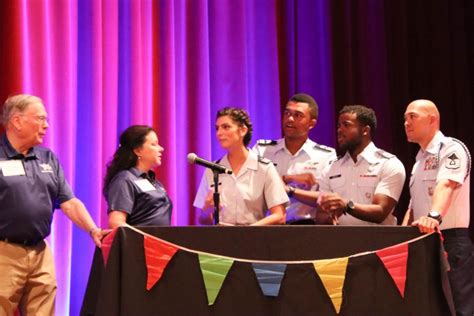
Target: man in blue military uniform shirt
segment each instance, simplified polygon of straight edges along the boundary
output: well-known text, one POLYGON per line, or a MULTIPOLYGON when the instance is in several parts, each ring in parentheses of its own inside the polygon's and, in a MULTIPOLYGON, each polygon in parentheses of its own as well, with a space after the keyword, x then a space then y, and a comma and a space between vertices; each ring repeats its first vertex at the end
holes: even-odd
POLYGON ((17 95, 7 99, 3 107, 2 121, 6 129, 6 133, 0 137, 0 311, 1 315, 12 315, 18 307, 23 315, 53 315, 56 290, 56 281, 52 254, 44 240, 50 233, 54 209, 59 206, 72 221, 90 234, 96 245, 100 247, 102 237, 106 233, 97 227, 81 201, 74 197, 57 158, 49 149, 35 146, 42 144, 48 125, 47 114, 40 98, 28 95, 17 95))

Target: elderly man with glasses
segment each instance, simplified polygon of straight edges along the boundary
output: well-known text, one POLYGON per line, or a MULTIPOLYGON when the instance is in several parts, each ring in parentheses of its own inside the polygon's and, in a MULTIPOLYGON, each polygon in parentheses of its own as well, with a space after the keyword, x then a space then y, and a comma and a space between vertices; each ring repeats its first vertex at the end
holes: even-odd
POLYGON ((57 158, 51 150, 37 146, 42 144, 49 124, 46 111, 41 99, 30 95, 16 95, 7 99, 3 107, 2 123, 7 131, 0 138, 0 311, 0 315, 12 315, 18 307, 22 315, 53 315, 56 291, 56 281, 53 258, 50 249, 44 240, 50 234, 54 208, 58 207, 77 225, 89 233, 97 246, 101 247, 101 240, 105 232, 97 227, 87 211, 83 203, 74 196, 57 158))

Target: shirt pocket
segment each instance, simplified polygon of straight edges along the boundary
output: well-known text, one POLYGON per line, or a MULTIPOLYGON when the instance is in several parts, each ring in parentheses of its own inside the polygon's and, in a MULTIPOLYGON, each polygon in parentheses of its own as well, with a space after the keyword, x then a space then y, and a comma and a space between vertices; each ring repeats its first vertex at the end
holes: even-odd
POLYGON ((376 187, 379 182, 379 181, 378 177, 361 177, 357 182, 357 186, 359 189, 360 194, 366 198, 368 203, 372 200, 376 187))
POLYGON ((437 175, 437 170, 430 170, 425 172, 424 173, 422 179, 423 187, 425 192, 429 197, 433 196, 435 185, 436 187, 437 175))
POLYGON ((438 170, 432 170, 424 172, 424 173, 422 178, 424 182, 429 182, 436 183, 437 176, 438 170))
POLYGON ((341 176, 338 176, 332 177, 330 175, 329 179, 329 183, 330 187, 333 192, 341 192, 341 188, 343 188, 344 187, 346 183, 346 179, 345 178, 341 176))

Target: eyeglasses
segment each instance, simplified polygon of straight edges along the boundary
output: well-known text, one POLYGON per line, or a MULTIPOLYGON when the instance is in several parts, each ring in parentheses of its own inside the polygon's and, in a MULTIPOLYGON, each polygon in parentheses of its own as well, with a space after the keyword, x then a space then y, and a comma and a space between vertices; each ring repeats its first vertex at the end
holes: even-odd
POLYGON ((49 123, 49 118, 47 116, 37 115, 31 115, 23 114, 19 114, 19 116, 22 116, 31 117, 35 119, 40 123, 42 124, 47 123, 49 123))

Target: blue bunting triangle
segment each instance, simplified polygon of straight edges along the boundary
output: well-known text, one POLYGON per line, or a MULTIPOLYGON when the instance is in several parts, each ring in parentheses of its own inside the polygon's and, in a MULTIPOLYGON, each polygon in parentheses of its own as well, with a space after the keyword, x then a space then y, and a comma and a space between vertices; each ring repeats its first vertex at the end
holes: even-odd
POLYGON ((271 296, 275 297, 278 296, 281 283, 285 273, 286 268, 287 264, 276 264, 256 263, 252 263, 252 266, 257 278, 260 287, 262 291, 265 296, 271 296))

